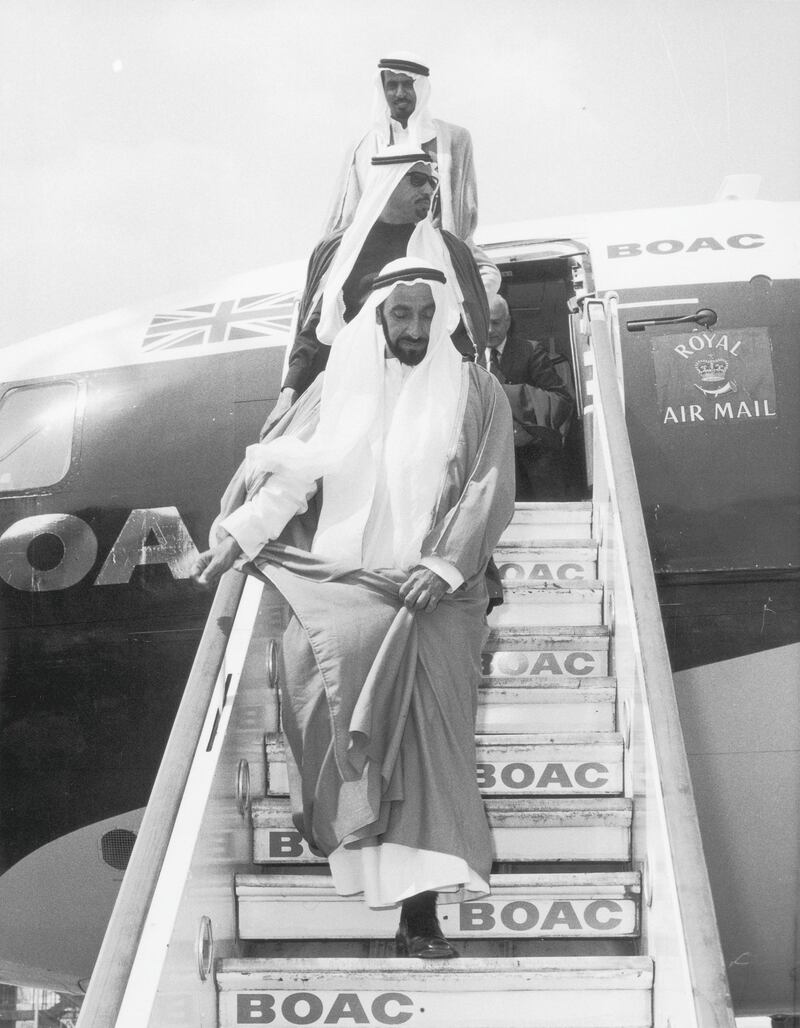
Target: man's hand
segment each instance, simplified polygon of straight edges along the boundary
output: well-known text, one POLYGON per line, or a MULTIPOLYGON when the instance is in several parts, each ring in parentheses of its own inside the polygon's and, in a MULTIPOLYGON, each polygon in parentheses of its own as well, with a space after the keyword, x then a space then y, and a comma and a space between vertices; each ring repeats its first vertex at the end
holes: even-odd
POLYGON ((266 435, 272 427, 291 407, 297 398, 297 391, 291 388, 286 388, 281 390, 275 406, 267 418, 260 432, 260 440, 266 435))
POLYGON ((216 584, 221 575, 232 567, 241 552, 241 548, 233 536, 226 534, 224 538, 212 548, 200 554, 194 563, 190 573, 193 580, 200 586, 209 588, 216 584))
POLYGON ((419 566, 414 568, 407 579, 400 588, 399 595, 405 606, 412 611, 431 611, 435 610, 439 602, 448 590, 448 583, 436 573, 425 567, 419 566))

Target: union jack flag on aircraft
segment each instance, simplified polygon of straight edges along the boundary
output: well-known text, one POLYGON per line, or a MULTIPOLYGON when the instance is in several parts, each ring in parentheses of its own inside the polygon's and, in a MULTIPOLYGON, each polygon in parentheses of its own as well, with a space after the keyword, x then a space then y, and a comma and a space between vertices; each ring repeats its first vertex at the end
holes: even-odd
POLYGON ((233 343, 237 341, 283 334, 290 329, 295 297, 295 292, 286 291, 234 300, 224 300, 181 309, 169 314, 157 314, 146 331, 142 346, 145 351, 204 345, 233 343))

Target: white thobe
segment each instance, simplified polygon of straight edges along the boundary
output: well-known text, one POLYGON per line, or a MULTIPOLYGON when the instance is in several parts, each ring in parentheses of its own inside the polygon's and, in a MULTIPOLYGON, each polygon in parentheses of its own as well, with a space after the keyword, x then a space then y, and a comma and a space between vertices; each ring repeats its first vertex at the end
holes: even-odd
MULTIPOLYGON (((248 557, 254 560, 265 544, 277 538, 293 516, 305 512, 309 500, 318 489, 317 482, 286 471, 272 473, 259 490, 238 509, 221 521, 221 527, 234 537, 248 557)), ((377 474, 373 499, 362 542, 362 567, 371 570, 394 567, 393 547, 394 527, 389 492, 385 476, 385 463, 382 459, 377 462, 377 474)), ((384 389, 384 416, 381 439, 375 442, 383 453, 395 408, 404 382, 413 368, 392 357, 385 360, 384 389)), ((451 592, 462 584, 464 578, 454 565, 435 556, 419 558, 418 564, 427 567, 445 580, 451 592)))

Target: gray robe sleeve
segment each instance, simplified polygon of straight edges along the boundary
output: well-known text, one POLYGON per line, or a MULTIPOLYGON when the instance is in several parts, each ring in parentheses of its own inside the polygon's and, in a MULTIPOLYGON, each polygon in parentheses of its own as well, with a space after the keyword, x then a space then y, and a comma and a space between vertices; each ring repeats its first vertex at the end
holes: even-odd
MULTIPOLYGON (((322 382, 321 376, 266 434, 261 441, 266 442, 285 435, 292 435, 301 439, 309 439, 318 425, 322 382)), ((218 531, 222 521, 241 507, 248 498, 253 496, 265 479, 247 484, 245 473, 245 460, 243 460, 235 472, 220 501, 220 512, 210 528, 210 543, 212 547, 219 539, 218 531)), ((309 529, 309 514, 293 518, 280 537, 280 541, 302 546, 309 543, 313 535, 313 529, 309 529), (295 532, 295 525, 300 527, 295 532)), ((314 509, 310 504, 309 509, 314 515, 314 509)))
POLYGON ((515 487, 514 454, 511 412, 502 388, 490 374, 476 365, 466 365, 470 383, 461 437, 451 463, 433 527, 422 545, 422 556, 437 556, 455 565, 464 577, 466 588, 470 589, 481 580, 489 559, 514 511, 515 487))

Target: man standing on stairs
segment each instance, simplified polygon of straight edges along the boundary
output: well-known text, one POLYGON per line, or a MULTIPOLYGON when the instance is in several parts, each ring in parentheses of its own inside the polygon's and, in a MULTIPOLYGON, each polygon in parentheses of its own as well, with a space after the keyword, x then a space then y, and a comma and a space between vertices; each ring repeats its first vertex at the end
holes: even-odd
MULTIPOLYGON (((343 171, 336 188, 334 201, 326 223, 326 232, 334 232, 349 225, 365 190, 371 158, 388 146, 411 145, 423 150, 438 169, 440 186, 434 201, 432 215, 436 225, 451 232, 471 246, 478 221, 478 203, 472 139, 468 129, 432 117, 429 110, 430 88, 430 69, 421 57, 409 52, 396 52, 380 59, 375 73, 372 124, 358 142, 348 150, 343 171)), ((498 273, 492 291, 500 286, 500 277, 498 273)))
POLYGON ((567 499, 567 489, 564 450, 564 437, 573 417, 574 401, 565 380, 569 380, 569 364, 561 357, 566 373, 564 380, 543 345, 514 333, 508 305, 503 297, 496 295, 490 305, 489 343, 485 355, 485 365, 503 386, 512 411, 514 434, 517 499, 523 501, 554 501, 567 499))
POLYGON ((475 253, 458 237, 435 226, 428 215, 438 183, 430 157, 417 146, 392 146, 371 159, 366 187, 351 225, 326 236, 315 248, 310 259, 306 284, 298 312, 298 329, 289 356, 278 402, 266 422, 265 431, 275 424, 324 368, 335 336, 358 312, 368 287, 369 278, 388 262, 403 256, 412 256, 436 263, 448 272, 448 288, 452 301, 452 340, 464 357, 471 360, 486 343, 489 317, 485 276, 500 278, 498 269, 481 251, 476 262, 475 253))
POLYGON ((461 361, 447 330, 455 313, 442 269, 413 258, 401 258, 382 269, 361 312, 335 339, 327 368, 263 442, 248 448, 242 479, 235 479, 226 495, 213 546, 199 557, 193 573, 200 584, 211 584, 244 553, 250 571, 265 576, 282 592, 294 614, 283 639, 282 712, 294 818, 312 847, 327 856, 339 894, 362 894, 371 907, 402 906, 397 953, 437 959, 457 955, 440 931, 435 909, 437 892, 447 892, 452 902, 486 894, 492 857, 490 837, 476 780, 474 735, 481 652, 486 633, 485 566, 514 509, 512 420, 502 388, 482 367, 461 361))

